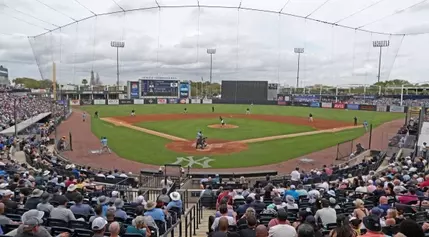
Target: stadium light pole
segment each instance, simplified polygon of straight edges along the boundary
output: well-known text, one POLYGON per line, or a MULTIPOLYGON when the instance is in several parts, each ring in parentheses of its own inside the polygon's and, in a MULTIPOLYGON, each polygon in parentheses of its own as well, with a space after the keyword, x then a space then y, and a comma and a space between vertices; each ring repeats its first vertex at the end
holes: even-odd
POLYGON ((297 73, 297 77, 296 88, 300 87, 299 86, 299 80, 300 64, 300 56, 303 52, 304 54, 304 48, 294 48, 294 51, 297 55, 298 53, 298 58, 297 73))
POLYGON ((112 47, 116 48, 117 52, 117 86, 119 86, 119 48, 124 48, 125 46, 125 42, 121 41, 111 41, 111 47, 112 47))
POLYGON ((210 56, 210 80, 209 93, 212 97, 211 92, 212 76, 213 62, 213 55, 216 54, 216 49, 212 48, 211 49, 207 49, 207 54, 211 55, 210 56))
POLYGON ((390 41, 388 40, 382 40, 380 41, 373 41, 373 47, 378 47, 379 49, 379 61, 378 70, 378 74, 377 79, 378 77, 378 82, 380 82, 381 66, 382 50, 383 47, 389 47, 390 43, 390 41))

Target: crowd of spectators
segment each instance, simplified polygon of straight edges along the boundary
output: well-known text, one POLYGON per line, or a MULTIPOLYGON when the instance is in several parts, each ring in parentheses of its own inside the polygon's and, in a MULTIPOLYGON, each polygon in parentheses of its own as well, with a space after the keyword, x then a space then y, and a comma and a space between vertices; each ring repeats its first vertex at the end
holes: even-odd
POLYGON ((0 131, 10 127, 25 120, 35 116, 41 113, 52 112, 52 117, 61 117, 64 113, 64 107, 47 99, 39 98, 28 96, 17 95, 6 93, 0 93, 0 131), (16 111, 16 121, 15 121, 15 109, 16 111))
MULTIPOLYGON (((353 98, 349 99, 341 102, 349 104, 359 104, 380 105, 395 105, 400 106, 401 104, 401 100, 398 98, 387 98, 367 99, 358 98, 360 99, 353 98)), ((420 99, 416 100, 404 99, 402 102, 403 107, 404 106, 429 106, 429 99, 420 99)))

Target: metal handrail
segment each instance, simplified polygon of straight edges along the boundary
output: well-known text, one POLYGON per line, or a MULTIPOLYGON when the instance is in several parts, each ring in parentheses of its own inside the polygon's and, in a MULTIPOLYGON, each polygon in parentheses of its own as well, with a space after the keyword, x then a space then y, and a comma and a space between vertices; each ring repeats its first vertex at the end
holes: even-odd
POLYGON ((196 235, 196 230, 199 229, 199 226, 203 217, 203 208, 201 202, 201 196, 196 203, 187 211, 185 213, 181 218, 177 220, 177 222, 168 229, 161 237, 174 237, 176 228, 178 228, 178 233, 179 237, 183 236, 186 237, 194 235, 196 235))

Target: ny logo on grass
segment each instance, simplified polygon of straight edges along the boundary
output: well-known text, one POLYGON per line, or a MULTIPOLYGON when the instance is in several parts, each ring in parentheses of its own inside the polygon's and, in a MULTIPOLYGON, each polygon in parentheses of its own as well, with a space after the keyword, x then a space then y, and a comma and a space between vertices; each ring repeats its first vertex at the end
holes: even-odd
POLYGON ((209 165, 210 162, 216 160, 209 157, 203 157, 195 160, 193 156, 188 156, 186 157, 177 157, 175 162, 171 164, 181 165, 184 167, 191 167, 191 168, 195 165, 197 165, 201 167, 202 168, 211 168, 211 165, 209 165), (187 165, 186 163, 187 161, 187 165))

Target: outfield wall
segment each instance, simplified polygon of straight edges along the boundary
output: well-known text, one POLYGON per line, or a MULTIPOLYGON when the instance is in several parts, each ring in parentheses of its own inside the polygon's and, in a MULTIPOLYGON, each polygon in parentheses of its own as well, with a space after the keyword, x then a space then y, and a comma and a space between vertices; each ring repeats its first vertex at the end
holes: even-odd
POLYGON ((403 113, 407 113, 410 108, 406 106, 386 105, 351 104, 341 103, 317 102, 308 102, 282 101, 256 100, 245 99, 241 100, 210 99, 200 99, 156 98, 144 99, 107 99, 85 100, 70 100, 70 105, 74 106, 87 105, 126 105, 161 104, 242 104, 267 105, 290 106, 321 108, 344 110, 352 110, 373 111, 382 112, 403 113))

